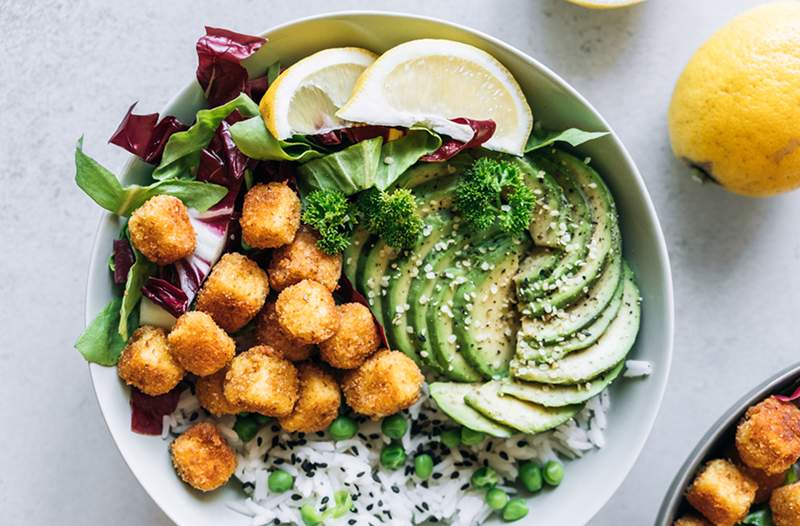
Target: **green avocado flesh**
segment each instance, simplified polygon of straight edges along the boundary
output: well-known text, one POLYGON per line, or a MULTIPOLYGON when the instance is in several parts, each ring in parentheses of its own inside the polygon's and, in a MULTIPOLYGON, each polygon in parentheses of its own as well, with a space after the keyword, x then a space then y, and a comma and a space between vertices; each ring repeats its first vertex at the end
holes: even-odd
POLYGON ((367 299, 376 318, 383 324, 390 347, 411 356, 431 380, 430 393, 440 410, 461 426, 502 438, 518 432, 533 434, 552 429, 572 418, 587 400, 599 394, 619 376, 639 328, 640 306, 633 274, 623 259, 622 242, 613 197, 599 175, 582 160, 554 148, 522 158, 480 150, 467 151, 443 163, 421 163, 404 172, 394 186, 412 189, 423 224, 423 233, 412 250, 397 250, 363 229, 357 230, 343 256, 343 273, 367 299), (478 232, 464 224, 453 206, 455 190, 466 170, 483 154, 515 163, 536 200, 528 231, 514 238, 492 228, 478 232))

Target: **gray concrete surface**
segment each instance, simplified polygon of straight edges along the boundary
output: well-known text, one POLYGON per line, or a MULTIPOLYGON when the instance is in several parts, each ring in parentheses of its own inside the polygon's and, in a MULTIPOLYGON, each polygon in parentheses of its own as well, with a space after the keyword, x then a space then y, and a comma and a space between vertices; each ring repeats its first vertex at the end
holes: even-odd
POLYGON ((674 271, 677 315, 675 358, 670 384, 656 427, 641 458, 623 486, 591 526, 650 525, 673 473, 702 433, 732 401, 767 376, 798 359, 800 288, 800 193, 766 200, 750 200, 694 183, 669 150, 664 116, 674 82, 690 54, 713 30, 736 13, 760 2, 745 0, 651 0, 639 7, 613 12, 590 12, 558 0, 358 1, 155 1, 45 0, 33 2, 0 0, 0 241, 0 497, 1 523, 11 525, 78 524, 165 525, 170 523, 142 491, 125 466, 103 424, 84 363, 71 347, 83 324, 83 302, 89 252, 100 211, 73 185, 72 149, 77 138, 84 133, 87 150, 108 166, 119 168, 127 154, 104 143, 131 102, 139 99, 139 110, 156 111, 194 75, 194 43, 205 23, 252 33, 300 16, 341 9, 374 8, 425 14, 456 21, 500 37, 546 63, 583 93, 610 121, 640 167, 657 207, 667 239, 674 271))

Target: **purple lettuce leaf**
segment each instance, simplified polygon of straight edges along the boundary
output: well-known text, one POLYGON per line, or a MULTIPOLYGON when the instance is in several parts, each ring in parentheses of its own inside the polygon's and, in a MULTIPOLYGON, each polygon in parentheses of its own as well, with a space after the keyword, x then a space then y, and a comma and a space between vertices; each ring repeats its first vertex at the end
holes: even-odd
POLYGON ((472 138, 466 143, 450 138, 444 138, 441 146, 434 152, 421 158, 422 161, 431 162, 441 162, 446 161, 453 157, 465 149, 476 148, 480 146, 492 137, 497 126, 493 120, 478 120, 459 117, 450 120, 456 123, 469 125, 473 130, 474 134, 472 138))
POLYGON ((182 391, 186 388, 185 384, 181 383, 168 393, 157 396, 148 396, 132 386, 130 396, 130 404, 132 409, 131 418, 131 430, 136 433, 148 435, 161 435, 163 428, 163 417, 175 411, 182 391))
POLYGON ((172 116, 166 116, 159 121, 159 113, 140 115, 132 114, 136 103, 134 103, 129 109, 116 131, 108 141, 139 157, 144 161, 151 164, 158 164, 169 137, 174 133, 187 130, 188 126, 172 116))
POLYGON ((242 92, 250 93, 253 88, 260 91, 261 82, 250 85, 247 71, 240 62, 255 53, 266 41, 263 37, 246 35, 219 28, 206 27, 206 35, 197 40, 196 49, 198 56, 198 66, 196 72, 196 76, 210 106, 218 106, 233 99, 242 92))
POLYGON ((131 245, 127 238, 114 240, 113 245, 113 258, 114 264, 113 279, 115 284, 120 285, 126 284, 129 272, 134 263, 135 259, 131 245))

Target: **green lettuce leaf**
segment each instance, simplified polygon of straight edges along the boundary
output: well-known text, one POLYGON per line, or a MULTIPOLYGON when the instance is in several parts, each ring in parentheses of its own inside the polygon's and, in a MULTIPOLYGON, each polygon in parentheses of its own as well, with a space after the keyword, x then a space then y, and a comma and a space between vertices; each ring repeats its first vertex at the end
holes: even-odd
POLYGON ((107 366, 115 366, 127 341, 119 335, 118 328, 122 298, 114 297, 94 319, 75 343, 75 347, 83 356, 89 362, 107 366))
POLYGON ((258 105, 243 92, 236 98, 218 107, 198 111, 196 115, 196 121, 188 130, 171 135, 164 149, 161 162, 154 171, 152 177, 157 180, 164 180, 188 176, 194 173, 199 165, 201 151, 208 145, 221 122, 236 110, 245 117, 251 117, 259 115, 258 105))
POLYGON ((321 157, 323 154, 309 142, 301 140, 280 141, 274 138, 266 128, 262 118, 258 116, 231 125, 231 135, 234 142, 241 152, 251 158, 259 160, 290 161, 304 162, 321 157))
POLYGON ((764 507, 750 512, 740 524, 742 525, 759 526, 774 526, 774 524, 769 507, 764 507))
POLYGON ((153 274, 156 270, 157 266, 148 260, 131 244, 132 249, 136 260, 129 270, 121 303, 119 317, 118 333, 126 342, 130 335, 130 330, 136 328, 135 326, 129 327, 131 315, 138 312, 137 307, 142 297, 141 290, 147 278, 153 274))
POLYGON ((529 138, 524 151, 526 153, 551 145, 556 142, 566 142, 574 147, 584 143, 604 136, 609 134, 609 132, 591 132, 585 131, 575 128, 570 128, 560 132, 540 130, 535 130, 529 138))
POLYGON ((422 157, 438 150, 442 143, 441 136, 425 128, 412 128, 403 137, 383 144, 376 174, 375 185, 379 190, 385 190, 395 182, 402 174, 422 157))
POLYGON ((227 194, 228 189, 219 185, 185 179, 160 181, 147 186, 131 185, 123 187, 114 174, 83 152, 82 147, 82 139, 79 139, 75 153, 76 173, 75 180, 77 184, 89 197, 106 210, 121 216, 127 216, 153 196, 164 194, 173 196, 183 201, 186 206, 202 212, 219 202, 227 194))
POLYGON ((317 189, 338 191, 348 196, 371 187, 375 186, 378 167, 381 162, 381 157, 383 137, 376 137, 352 145, 342 150, 308 162, 298 167, 298 183, 301 188, 301 192, 305 195, 317 189))

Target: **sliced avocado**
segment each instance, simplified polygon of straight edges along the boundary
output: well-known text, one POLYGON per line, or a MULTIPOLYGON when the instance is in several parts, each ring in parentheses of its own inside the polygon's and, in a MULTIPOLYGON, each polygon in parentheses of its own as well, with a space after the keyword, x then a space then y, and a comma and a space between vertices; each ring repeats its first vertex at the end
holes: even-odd
POLYGON ((622 277, 622 265, 621 248, 618 242, 607 256, 605 266, 599 277, 588 287, 582 298, 563 310, 560 309, 540 317, 525 320, 525 334, 542 343, 550 343, 560 341, 579 331, 588 325, 603 312, 614 296, 622 277))
POLYGON ((343 273, 352 284, 356 287, 356 273, 361 254, 365 244, 369 237, 368 231, 362 228, 356 230, 351 238, 351 244, 343 251, 343 273))
POLYGON ((634 345, 639 327, 641 310, 639 292, 630 269, 626 267, 622 304, 616 317, 595 344, 581 351, 571 353, 551 366, 513 360, 511 364, 511 375, 517 379, 550 384, 575 384, 587 381, 610 369, 623 360, 634 345))
POLYGON ((384 320, 382 305, 389 284, 387 270, 392 262, 398 255, 398 251, 391 247, 382 240, 376 238, 367 243, 365 250, 361 255, 356 277, 358 290, 367 298, 372 311, 379 323, 385 327, 388 320, 384 320))
POLYGON ((409 188, 412 189, 431 182, 441 177, 462 172, 473 163, 473 159, 470 152, 464 152, 444 162, 419 163, 406 170, 391 187, 409 188))
POLYGON ((522 330, 517 334, 517 348, 516 355, 519 362, 534 361, 540 363, 551 363, 561 358, 568 353, 584 349, 594 344, 602 335, 616 316, 622 303, 622 294, 625 280, 621 278, 611 301, 603 312, 590 324, 568 338, 548 345, 543 345, 531 334, 534 334, 528 326, 531 320, 522 320, 522 330))
POLYGON ((531 189, 536 197, 536 205, 533 218, 529 228, 533 242, 538 246, 554 248, 563 248, 566 237, 558 225, 562 224, 569 225, 571 221, 571 214, 569 204, 563 191, 553 177, 540 167, 531 158, 514 158, 516 163, 520 166, 526 186, 531 189))
POLYGON ((475 392, 467 393, 464 398, 465 402, 471 407, 488 418, 527 434, 536 434, 556 427, 570 419, 581 409, 582 405, 570 405, 559 407, 546 407, 542 405, 524 401, 511 396, 504 396, 500 391, 501 381, 487 382, 475 392))
POLYGON ((514 306, 513 277, 517 271, 521 254, 529 248, 529 242, 503 237, 495 241, 481 244, 473 248, 469 268, 465 269, 464 281, 454 290, 453 309, 456 314, 454 330, 460 351, 470 364, 489 380, 507 376, 508 365, 514 353, 519 322, 514 306))
POLYGON ((472 430, 482 432, 494 437, 505 438, 511 437, 515 430, 487 418, 466 404, 464 400, 466 394, 477 391, 481 384, 477 384, 446 382, 436 382, 429 385, 430 394, 441 411, 447 415, 457 423, 472 430))
POLYGON ((558 407, 582 403, 597 395, 616 379, 624 367, 623 360, 612 369, 591 381, 582 384, 572 385, 554 385, 515 381, 505 381, 501 383, 500 390, 502 394, 509 395, 522 400, 539 404, 549 407, 558 407))

